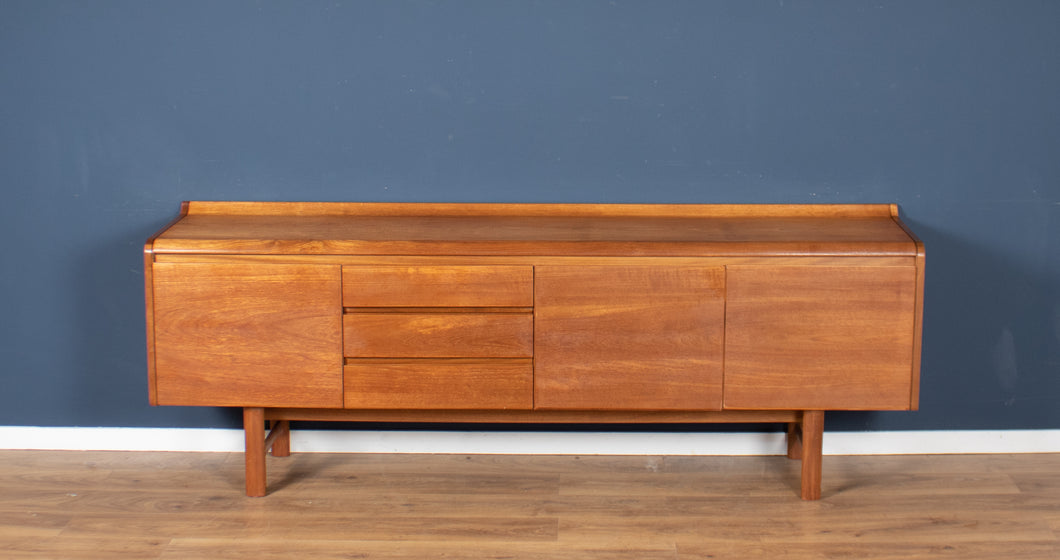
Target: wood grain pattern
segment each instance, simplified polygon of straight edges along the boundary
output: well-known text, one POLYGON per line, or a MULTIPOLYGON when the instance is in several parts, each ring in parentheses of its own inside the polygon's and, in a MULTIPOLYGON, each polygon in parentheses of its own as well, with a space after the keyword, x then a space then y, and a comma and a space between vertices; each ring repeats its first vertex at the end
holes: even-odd
POLYGON ((265 448, 273 457, 287 457, 291 455, 290 446, 290 425, 288 421, 281 420, 270 422, 271 427, 265 441, 265 448))
POLYGON ((503 558, 545 560, 678 560, 770 558, 793 560, 830 558, 1044 560, 1060 557, 1060 454, 985 455, 827 456, 822 501, 805 503, 797 498, 797 464, 780 457, 417 455, 307 453, 269 461, 271 486, 282 489, 265 500, 251 500, 229 490, 241 478, 243 458, 237 453, 165 453, 0 451, 0 556, 12 559, 253 559, 270 558, 419 560, 425 558, 503 558))
POLYGON ((910 410, 913 373, 913 330, 915 315, 915 268, 907 267, 738 267, 727 268, 727 300, 725 346, 725 408, 910 410))
POLYGON ((798 453, 802 462, 801 467, 801 474, 800 495, 803 500, 819 500, 821 495, 823 430, 824 426, 824 411, 804 411, 801 422, 800 437, 802 446, 798 453))
MULTIPOLYGON (((547 410, 537 409, 532 411, 520 410, 447 410, 444 415, 446 422, 467 423, 573 424, 583 423, 608 424, 668 424, 717 423, 789 423, 801 421, 801 411, 753 410, 664 411, 622 410, 547 410)), ((266 410, 266 418, 291 420, 357 422, 436 422, 439 417, 438 411, 405 409, 397 410, 271 408, 266 410)))
POLYGON ((245 488, 247 497, 262 497, 266 495, 267 489, 266 456, 266 444, 264 428, 265 420, 263 408, 258 407, 244 407, 243 412, 243 417, 245 448, 244 454, 245 472, 245 488))
POLYGON ((926 248, 924 244, 910 228, 901 220, 898 205, 892 205, 891 213, 894 221, 913 241, 916 248, 916 259, 915 263, 916 271, 916 287, 915 304, 916 312, 914 321, 913 344, 913 363, 911 401, 911 409, 916 410, 919 405, 920 377, 922 346, 924 286, 925 282, 926 248))
POLYGON ((352 358, 385 358, 398 357, 421 358, 501 357, 533 357, 533 316, 528 313, 351 313, 343 316, 344 354, 352 358))
POLYGON ((533 305, 533 270, 531 266, 344 266, 343 271, 343 305, 347 307, 529 307, 533 305))
POLYGON ((187 215, 189 206, 189 202, 182 202, 179 215, 154 234, 145 242, 143 255, 144 273, 146 324, 146 338, 148 381, 148 399, 150 405, 157 405, 157 391, 155 365, 154 327, 153 314, 154 307, 153 296, 153 272, 154 256, 153 247, 155 239, 187 215))
POLYGON ((708 410, 721 408, 722 348, 724 325, 724 269, 708 267, 536 267, 535 272, 535 405, 536 409, 708 410))
POLYGON ((598 266, 647 265, 660 264, 670 266, 778 265, 785 266, 916 266, 917 258, 913 255, 863 256, 822 255, 768 256, 686 256, 682 257, 629 255, 617 256, 518 255, 514 256, 482 255, 474 256, 452 255, 294 255, 163 253, 154 255, 154 262, 241 263, 331 264, 369 266, 526 266, 543 265, 566 266, 598 266))
POLYGON ((531 409, 533 405, 533 365, 530 359, 481 359, 477 360, 363 360, 351 361, 344 367, 345 399, 345 408, 376 409, 455 410, 531 409))
POLYGON ((341 407, 342 380, 341 317, 339 267, 332 265, 284 265, 156 263, 153 268, 153 315, 157 403, 167 405, 242 406, 302 406, 341 407))
POLYGON ((541 203, 394 203, 352 202, 283 202, 261 201, 193 201, 184 203, 188 208, 188 213, 198 215, 234 215, 343 216, 347 217, 370 216, 554 216, 593 217, 638 216, 698 217, 706 215, 722 217, 831 217, 839 218, 880 217, 895 215, 895 205, 891 204, 591 204, 541 203))
POLYGON ((842 206, 816 205, 416 205, 339 205, 228 203, 191 203, 189 214, 153 241, 153 250, 158 253, 391 255, 533 255, 652 256, 766 255, 781 256, 815 255, 880 256, 915 255, 916 247, 892 217, 889 205, 842 206))

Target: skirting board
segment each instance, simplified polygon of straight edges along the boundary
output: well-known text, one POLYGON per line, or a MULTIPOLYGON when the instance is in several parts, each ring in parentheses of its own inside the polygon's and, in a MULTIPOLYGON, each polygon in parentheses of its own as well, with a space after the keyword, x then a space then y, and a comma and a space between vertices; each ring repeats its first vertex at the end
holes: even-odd
MULTIPOLYGON (((586 455, 778 455, 787 452, 783 433, 759 433, 495 432, 421 431, 332 431, 294 430, 292 434, 292 452, 495 454, 586 455)), ((138 428, 0 427, 0 449, 55 450, 238 452, 244 451, 243 431, 228 429, 138 428)), ((824 454, 831 455, 1034 453, 1060 453, 1060 430, 1001 430, 989 431, 824 432, 824 454)))

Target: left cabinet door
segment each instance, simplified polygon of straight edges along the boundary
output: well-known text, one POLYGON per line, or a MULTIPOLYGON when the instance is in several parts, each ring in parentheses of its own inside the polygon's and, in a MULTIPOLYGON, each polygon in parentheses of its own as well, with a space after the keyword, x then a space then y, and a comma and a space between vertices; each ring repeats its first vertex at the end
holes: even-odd
POLYGON ((341 274, 339 265, 289 264, 169 263, 155 263, 152 268, 155 396, 153 402, 164 405, 247 406, 281 407, 342 407, 342 327, 341 274))

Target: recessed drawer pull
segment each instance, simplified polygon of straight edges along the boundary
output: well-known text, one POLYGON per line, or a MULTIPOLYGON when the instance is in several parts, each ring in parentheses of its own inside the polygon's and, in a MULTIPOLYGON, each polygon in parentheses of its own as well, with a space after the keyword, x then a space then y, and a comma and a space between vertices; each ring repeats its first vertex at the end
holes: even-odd
POLYGON ((355 313, 363 313, 367 314, 374 313, 402 314, 407 313, 428 314, 455 313, 483 313, 506 314, 529 314, 533 312, 533 307, 344 307, 343 312, 348 314, 355 313))

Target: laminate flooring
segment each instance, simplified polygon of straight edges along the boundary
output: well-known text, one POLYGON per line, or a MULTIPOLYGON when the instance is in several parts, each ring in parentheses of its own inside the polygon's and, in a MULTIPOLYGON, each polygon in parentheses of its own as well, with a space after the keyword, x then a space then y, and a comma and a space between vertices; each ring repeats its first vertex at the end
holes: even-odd
POLYGON ((303 454, 268 459, 270 495, 262 499, 243 496, 243 457, 238 453, 0 451, 0 558, 134 559, 424 559, 428 558, 640 560, 730 558, 811 559, 844 558, 1060 559, 1060 455, 825 456, 822 500, 806 503, 798 498, 799 463, 782 457, 715 457, 303 454))

